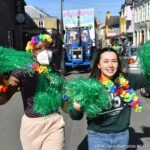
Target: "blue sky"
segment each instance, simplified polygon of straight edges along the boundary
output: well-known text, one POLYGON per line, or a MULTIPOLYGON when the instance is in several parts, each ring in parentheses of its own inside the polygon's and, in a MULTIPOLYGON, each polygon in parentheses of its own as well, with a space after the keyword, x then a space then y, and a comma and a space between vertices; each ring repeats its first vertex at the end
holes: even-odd
MULTIPOLYGON (((95 16, 101 21, 99 22, 103 22, 107 11, 110 11, 111 15, 115 16, 119 15, 118 13, 120 10, 121 6, 124 2, 126 0, 64 0, 64 10, 77 9, 94 8, 95 12, 95 16)), ((61 4, 61 0, 26 0, 24 1, 28 4, 26 5, 31 5, 41 9, 48 14, 52 16, 56 16, 56 17, 60 18, 61 10, 60 12, 61 4)))

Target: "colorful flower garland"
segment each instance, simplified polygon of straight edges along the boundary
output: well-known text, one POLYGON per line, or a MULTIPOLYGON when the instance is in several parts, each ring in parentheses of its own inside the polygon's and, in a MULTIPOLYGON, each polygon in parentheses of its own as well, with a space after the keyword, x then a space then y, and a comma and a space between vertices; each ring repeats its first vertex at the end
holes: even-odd
POLYGON ((31 65, 31 69, 34 70, 34 71, 40 73, 38 74, 44 73, 48 73, 49 69, 48 66, 41 65, 37 63, 31 65))
POLYGON ((99 80, 100 80, 100 83, 101 81, 103 85, 107 88, 109 92, 115 93, 121 97, 122 99, 123 97, 124 102, 128 103, 128 105, 132 107, 136 112, 141 112, 142 108, 142 106, 141 102, 133 89, 131 89, 129 85, 129 81, 125 79, 125 77, 121 74, 119 74, 118 81, 119 86, 116 86, 114 83, 114 82, 107 78, 105 78, 101 76, 99 80))
POLYGON ((26 51, 31 52, 33 51, 34 47, 38 42, 43 41, 47 41, 50 45, 52 42, 52 37, 48 34, 41 34, 31 37, 31 41, 28 41, 27 45, 25 49, 26 51))

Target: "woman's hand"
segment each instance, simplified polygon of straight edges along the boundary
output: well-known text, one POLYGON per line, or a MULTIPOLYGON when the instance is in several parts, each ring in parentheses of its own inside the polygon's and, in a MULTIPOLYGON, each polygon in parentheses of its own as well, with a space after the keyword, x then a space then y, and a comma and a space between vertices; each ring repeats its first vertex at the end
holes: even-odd
POLYGON ((19 86, 20 82, 19 79, 15 78, 17 77, 12 76, 11 75, 7 81, 5 77, 6 76, 0 76, 0 105, 5 104, 13 95, 17 90, 19 86))
POLYGON ((79 104, 76 102, 72 103, 74 104, 74 108, 78 111, 81 111, 82 109, 80 105, 81 104, 79 104))
POLYGON ((8 84, 8 80, 7 82, 6 76, 5 76, 1 74, 0 75, 0 93, 6 93, 7 92, 8 84))

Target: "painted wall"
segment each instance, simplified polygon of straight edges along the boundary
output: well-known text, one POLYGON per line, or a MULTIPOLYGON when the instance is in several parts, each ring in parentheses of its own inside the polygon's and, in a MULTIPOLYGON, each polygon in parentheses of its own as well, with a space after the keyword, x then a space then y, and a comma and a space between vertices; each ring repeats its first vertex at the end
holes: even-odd
POLYGON ((95 39, 95 30, 94 15, 94 9, 92 8, 88 8, 90 9, 85 9, 69 10, 64 10, 63 12, 63 16, 64 28, 67 27, 74 27, 78 26, 78 17, 80 17, 80 26, 87 26, 91 28, 90 31, 90 35, 92 40, 94 41, 95 39))

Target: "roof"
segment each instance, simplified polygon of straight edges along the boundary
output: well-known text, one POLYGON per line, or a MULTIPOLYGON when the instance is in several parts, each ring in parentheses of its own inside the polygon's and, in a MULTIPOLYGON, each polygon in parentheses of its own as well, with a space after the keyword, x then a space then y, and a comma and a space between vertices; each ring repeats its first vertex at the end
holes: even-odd
POLYGON ((147 0, 134 0, 135 5, 137 5, 137 6, 144 2, 149 1, 147 0))
POLYGON ((132 5, 133 1, 134 0, 125 0, 125 4, 128 5, 132 5))
POLYGON ((143 0, 133 0, 136 2, 141 2, 143 0))
POLYGON ((110 26, 111 27, 118 27, 119 26, 120 18, 119 16, 110 16, 110 19, 105 18, 107 19, 106 20, 105 24, 110 26))
POLYGON ((29 14, 29 17, 34 18, 44 18, 51 17, 51 16, 47 14, 43 11, 35 7, 31 6, 25 6, 25 11, 28 16, 29 14))

